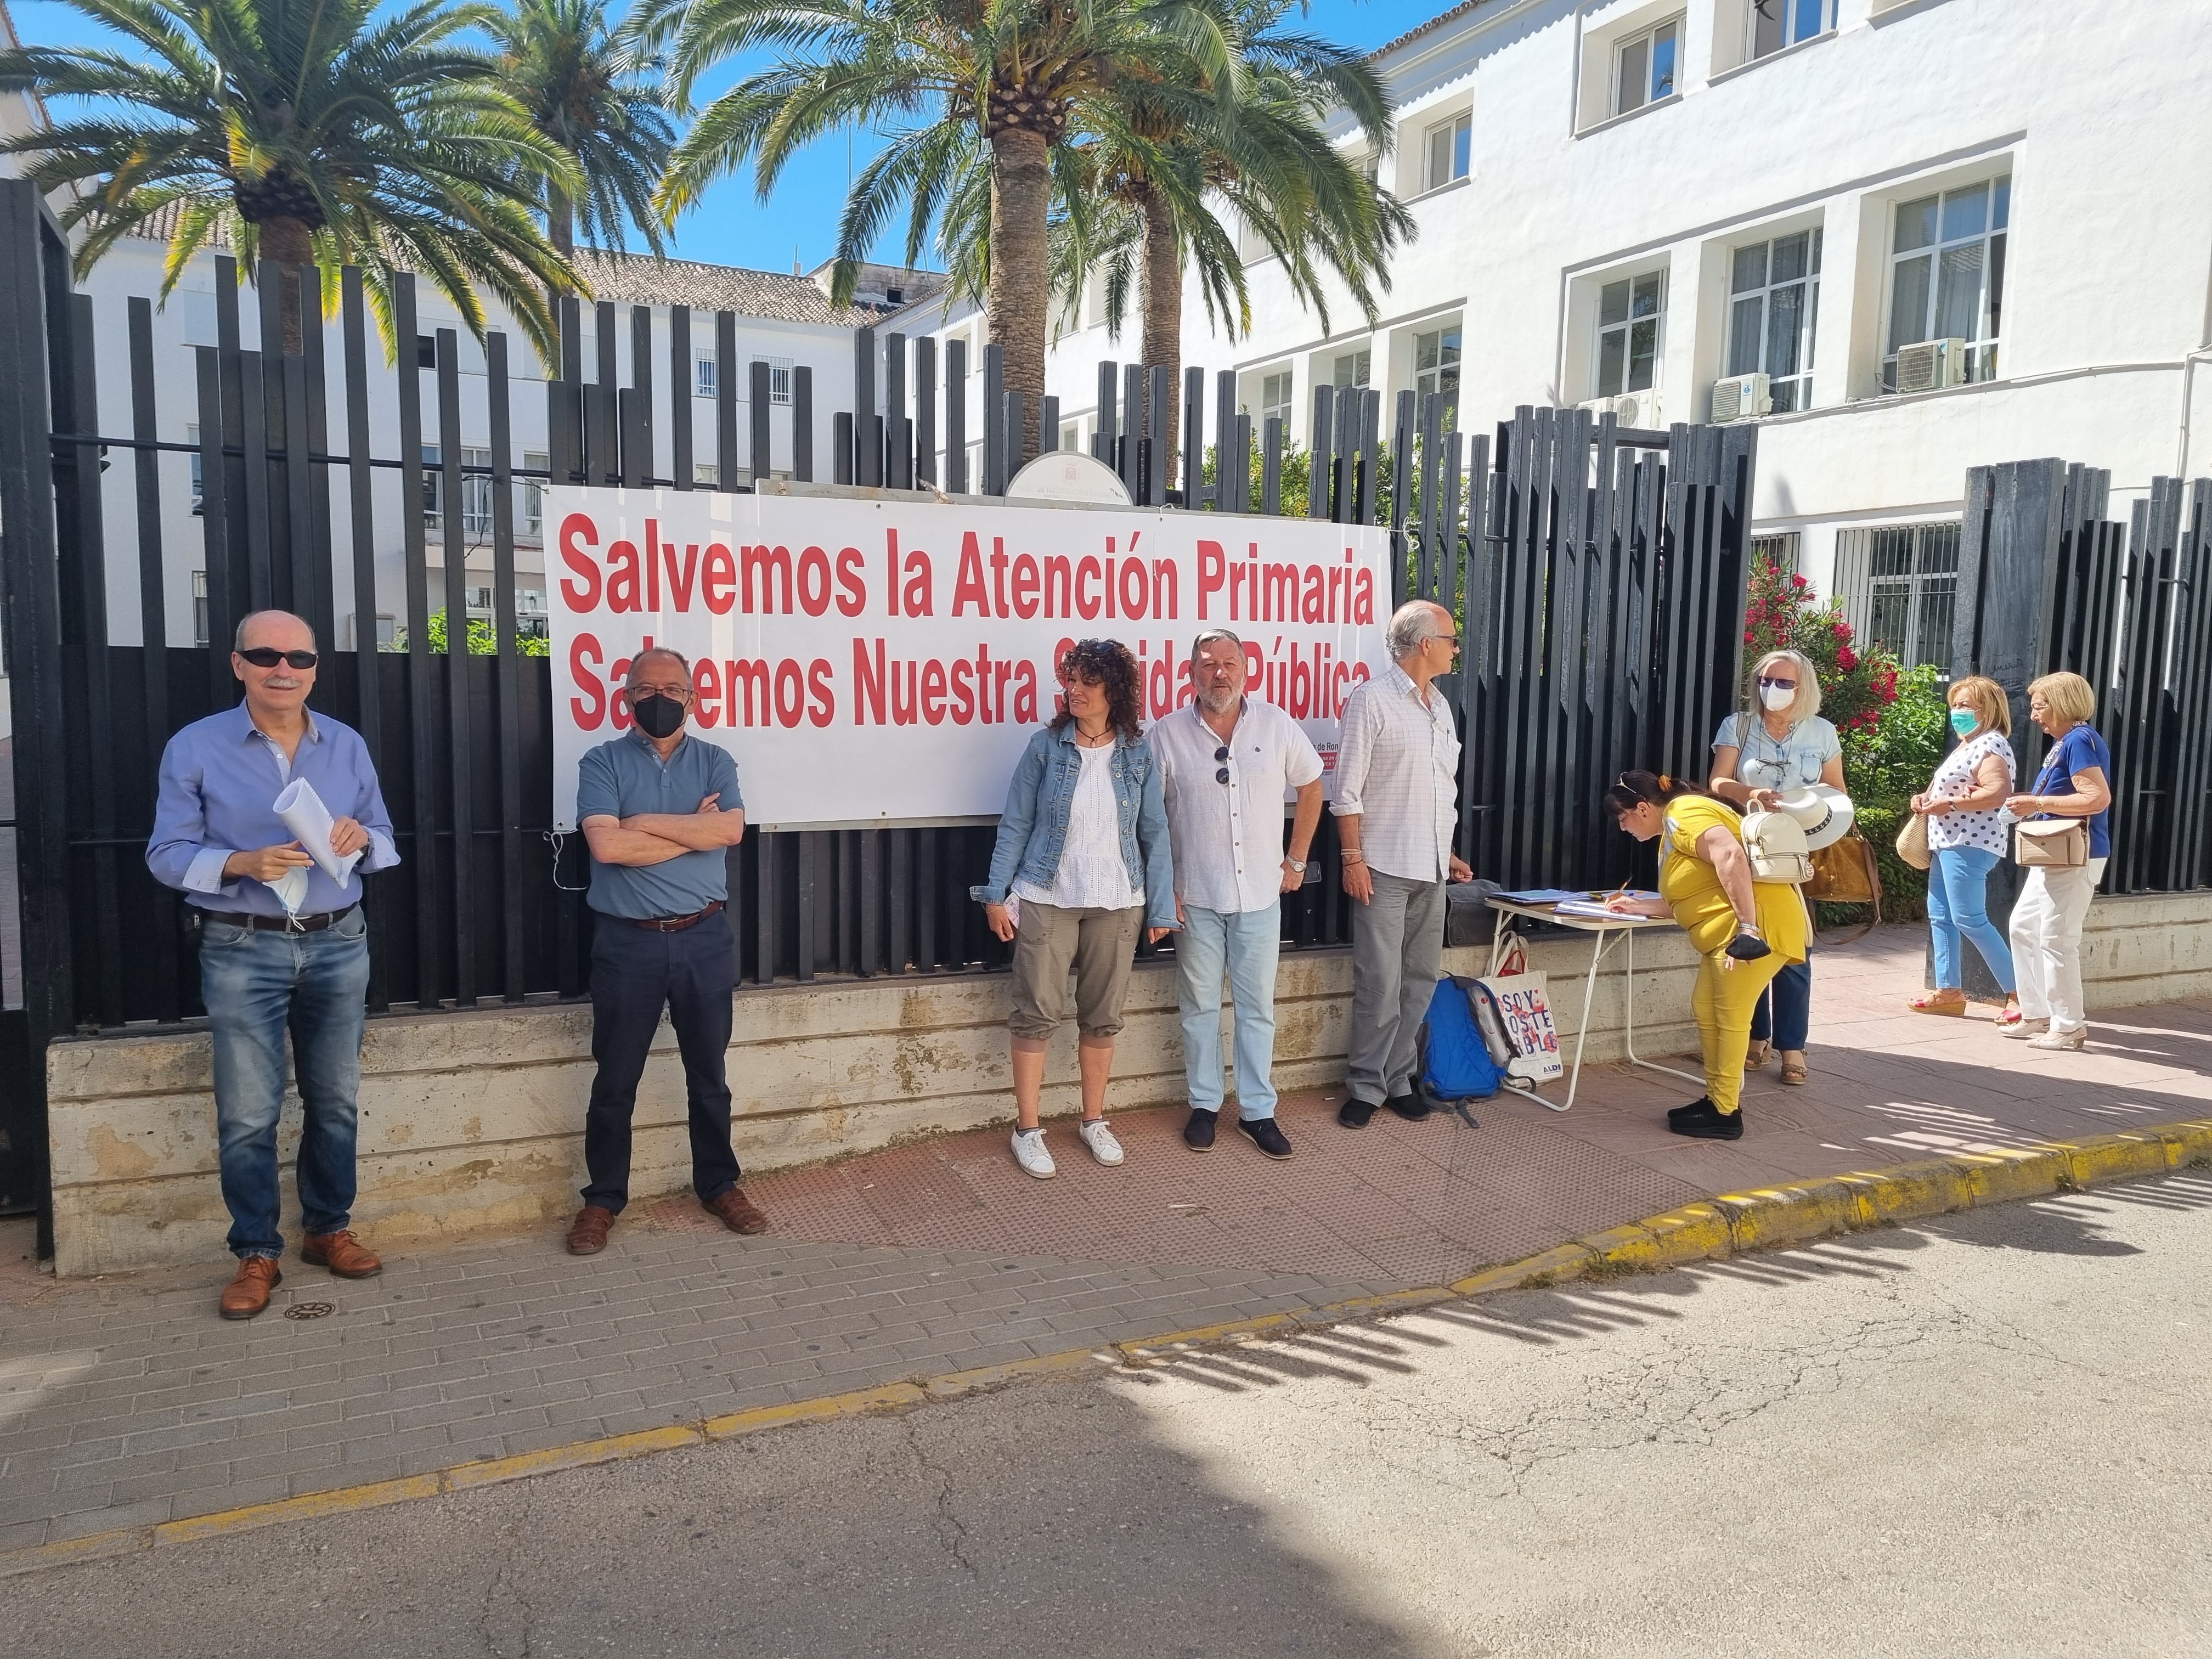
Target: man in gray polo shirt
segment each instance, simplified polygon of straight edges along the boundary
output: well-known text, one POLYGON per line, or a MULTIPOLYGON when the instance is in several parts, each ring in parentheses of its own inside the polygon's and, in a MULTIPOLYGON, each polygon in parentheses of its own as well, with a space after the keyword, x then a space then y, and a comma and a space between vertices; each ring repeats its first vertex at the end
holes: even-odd
POLYGON ((648 647, 629 664, 627 694, 634 729, 590 750, 580 761, 577 815, 592 857, 588 902, 598 916, 592 950, 593 1056, 598 1067, 588 1104, 584 1146, 589 1180, 566 1243, 571 1254, 592 1255, 604 1248, 613 1221, 627 1204, 635 1093, 664 1007, 673 1024, 686 1078, 695 1189, 703 1206, 738 1234, 763 1231, 768 1220, 738 1188, 740 1170, 731 1141, 731 1096, 725 1074, 737 968, 733 936, 726 922, 726 852, 742 840, 744 822, 735 762, 725 750, 683 732, 694 693, 687 660, 672 649, 648 647))

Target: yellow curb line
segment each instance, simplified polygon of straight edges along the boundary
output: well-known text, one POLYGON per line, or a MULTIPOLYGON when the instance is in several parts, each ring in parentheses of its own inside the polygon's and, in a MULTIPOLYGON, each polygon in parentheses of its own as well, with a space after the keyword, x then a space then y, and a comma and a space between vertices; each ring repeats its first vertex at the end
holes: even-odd
POLYGON ((112 1530, 0 1554, 0 1577, 333 1515, 357 1513, 425 1498, 750 1436, 790 1425, 892 1413, 1053 1376, 1164 1364, 1186 1353, 1519 1289, 1647 1272, 1794 1245, 1895 1223, 2165 1173, 2212 1158, 2212 1118, 2072 1141, 1953 1156, 1718 1196, 1600 1232, 1437 1287, 1423 1287, 927 1377, 646 1430, 156 1524, 112 1530))

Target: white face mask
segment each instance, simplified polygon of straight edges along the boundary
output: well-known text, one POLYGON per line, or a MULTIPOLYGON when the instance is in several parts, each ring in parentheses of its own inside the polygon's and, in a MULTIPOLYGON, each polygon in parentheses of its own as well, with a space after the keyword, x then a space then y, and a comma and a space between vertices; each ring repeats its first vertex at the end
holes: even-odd
POLYGON ((1797 694, 1796 688, 1765 687, 1760 689, 1761 700, 1765 708, 1774 712, 1784 712, 1794 705, 1797 694))

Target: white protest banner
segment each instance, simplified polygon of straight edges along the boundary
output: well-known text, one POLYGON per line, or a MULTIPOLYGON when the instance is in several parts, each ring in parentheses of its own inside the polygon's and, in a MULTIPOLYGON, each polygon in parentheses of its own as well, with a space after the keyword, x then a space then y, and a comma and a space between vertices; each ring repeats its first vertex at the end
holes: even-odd
POLYGON ((1245 643, 1254 690, 1297 717, 1333 768, 1339 714, 1350 688, 1381 669, 1390 592, 1387 531, 1320 521, 1109 507, 1085 508, 556 486, 546 491, 555 709, 554 823, 574 828, 577 763, 583 751, 630 728, 623 688, 631 658, 647 644, 672 647, 693 661, 696 696, 690 731, 736 757, 748 817, 763 828, 995 817, 1024 744, 1057 705, 1054 663, 1074 639, 1112 635, 1126 643, 1142 665, 1148 722, 1191 701, 1188 662, 1193 635, 1206 625, 1231 628, 1245 643))

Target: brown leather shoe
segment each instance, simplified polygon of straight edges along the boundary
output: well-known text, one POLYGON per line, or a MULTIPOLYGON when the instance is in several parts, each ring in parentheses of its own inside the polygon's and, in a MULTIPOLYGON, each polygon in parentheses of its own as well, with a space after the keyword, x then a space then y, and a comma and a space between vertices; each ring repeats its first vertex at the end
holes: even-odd
POLYGON ((743 1235, 759 1234, 769 1227, 768 1217, 747 1199, 739 1188, 734 1186, 709 1200, 702 1201, 702 1206, 720 1218, 730 1231, 743 1235))
POLYGON ((597 1205, 586 1205, 577 1214, 567 1236, 567 1249, 570 1254, 580 1255, 597 1254, 605 1249, 616 1215, 609 1208, 597 1205))
POLYGON ((268 1304, 272 1289, 282 1281, 282 1274, 276 1259, 265 1256, 252 1256, 241 1259, 234 1279, 223 1289, 219 1304, 221 1316, 227 1319, 250 1319, 263 1311, 268 1304))
POLYGON ((307 1235, 302 1243, 301 1259, 307 1264, 325 1267, 333 1274, 346 1279, 362 1279, 376 1275, 382 1270, 380 1258, 357 1240, 349 1230, 329 1235, 307 1235))

